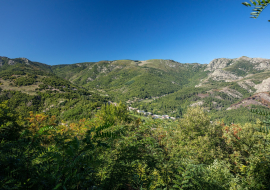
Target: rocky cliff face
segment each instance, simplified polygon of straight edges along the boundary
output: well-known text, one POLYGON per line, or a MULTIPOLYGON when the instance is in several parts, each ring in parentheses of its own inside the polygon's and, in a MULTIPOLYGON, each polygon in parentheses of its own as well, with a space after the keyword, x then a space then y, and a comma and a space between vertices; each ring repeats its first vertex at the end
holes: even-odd
MULTIPOLYGON (((0 67, 2 67, 4 65, 5 61, 6 58, 7 62, 5 62, 9 65, 15 65, 17 63, 15 59, 15 61, 6 57, 1 57, 0 55, 0 67)), ((26 58, 20 58, 25 64, 30 65, 30 63, 28 59, 26 58)))
POLYGON ((218 69, 222 69, 229 65, 232 61, 234 59, 221 58, 217 58, 219 59, 215 59, 213 60, 208 64, 206 69, 204 70, 207 71, 214 71, 218 69))
POLYGON ((236 63, 238 61, 247 61, 253 64, 254 65, 254 69, 259 70, 265 70, 270 69, 270 61, 269 59, 259 58, 250 58, 245 56, 241 56, 243 57, 237 58, 235 59, 232 64, 236 63))
POLYGON ((239 62, 239 61, 243 61, 250 62, 254 67, 254 69, 259 70, 261 70, 270 69, 270 59, 256 58, 251 58, 244 56, 242 56, 242 57, 234 59, 220 58, 212 60, 207 66, 208 67, 204 70, 207 71, 211 71, 213 72, 218 69, 222 69, 231 65, 233 65, 239 62))
POLYGON ((26 58, 21 58, 25 63, 25 64, 29 65, 29 60, 26 58))
POLYGON ((266 78, 268 79, 263 80, 261 84, 258 84, 253 87, 257 90, 256 93, 263 92, 270 92, 270 78, 266 78))
POLYGON ((8 60, 8 65, 14 65, 16 63, 12 60, 8 60))
POLYGON ((237 70, 241 70, 241 72, 246 72, 246 77, 251 75, 249 71, 248 73, 247 67, 248 65, 248 69, 251 69, 256 72, 260 72, 264 70, 269 70, 270 68, 270 59, 256 58, 250 58, 245 56, 241 56, 243 57, 232 59, 220 58, 212 60, 207 66, 205 70, 206 71, 210 71, 208 78, 210 78, 217 81, 224 80, 225 82, 229 82, 243 79, 243 74, 242 76, 238 76, 235 71, 235 69, 237 70))

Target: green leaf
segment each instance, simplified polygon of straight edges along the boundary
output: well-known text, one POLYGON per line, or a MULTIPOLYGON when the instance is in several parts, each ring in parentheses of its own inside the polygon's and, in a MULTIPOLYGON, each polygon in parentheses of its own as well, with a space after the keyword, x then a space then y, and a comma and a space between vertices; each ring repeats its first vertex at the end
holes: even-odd
POLYGON ((70 146, 66 151, 66 153, 70 156, 74 156, 73 147, 70 146))
POLYGON ((63 183, 60 183, 56 185, 54 189, 55 190, 59 188, 62 184, 63 183))
POLYGON ((248 7, 248 6, 251 7, 251 4, 250 4, 246 2, 243 2, 245 3, 241 3, 244 5, 248 7))
POLYGON ((252 0, 250 0, 252 4, 256 6, 257 5, 255 1, 254 3, 252 0))
POLYGON ((41 134, 45 131, 53 129, 53 126, 45 126, 41 128, 40 128, 38 132, 38 134, 41 134))
POLYGON ((253 11, 256 11, 261 12, 263 10, 261 9, 253 9, 253 11))

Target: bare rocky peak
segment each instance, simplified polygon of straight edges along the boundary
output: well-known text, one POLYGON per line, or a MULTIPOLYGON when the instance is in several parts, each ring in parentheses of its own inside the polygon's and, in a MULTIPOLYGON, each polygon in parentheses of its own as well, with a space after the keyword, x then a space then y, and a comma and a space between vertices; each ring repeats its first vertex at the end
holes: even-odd
POLYGON ((251 62, 253 65, 254 63, 254 68, 258 70, 262 70, 269 69, 270 67, 270 59, 258 58, 251 58, 244 56, 241 57, 234 60, 234 62, 235 62, 239 60, 243 60, 251 62))
POLYGON ((222 69, 229 65, 231 63, 233 59, 221 58, 217 58, 219 59, 215 59, 213 60, 208 64, 206 69, 204 70, 207 71, 215 71, 217 69, 222 69))
POLYGON ((258 63, 263 63, 264 62, 269 63, 270 61, 269 59, 259 58, 251 58, 244 56, 242 56, 242 57, 234 59, 235 62, 239 60, 243 60, 248 61, 255 64, 258 63))
POLYGON ((241 57, 233 59, 221 58, 220 58, 212 60, 207 66, 208 67, 204 70, 207 71, 212 71, 212 72, 218 69, 222 69, 230 65, 232 65, 238 62, 239 61, 247 61, 253 64, 255 69, 260 70, 270 69, 270 59, 258 58, 251 58, 244 56, 241 57))

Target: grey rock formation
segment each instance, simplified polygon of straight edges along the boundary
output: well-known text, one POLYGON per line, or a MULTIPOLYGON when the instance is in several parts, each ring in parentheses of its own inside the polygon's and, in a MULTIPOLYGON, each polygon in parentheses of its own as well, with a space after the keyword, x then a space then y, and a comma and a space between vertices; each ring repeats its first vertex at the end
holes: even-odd
POLYGON ((244 96, 239 92, 233 89, 227 88, 229 87, 227 87, 223 88, 220 92, 224 92, 226 94, 235 98, 240 98, 244 96))
POLYGON ((231 63, 233 59, 221 58, 217 58, 219 59, 215 59, 213 60, 208 64, 206 69, 204 70, 207 71, 215 71, 217 69, 222 69, 226 67, 231 63))
POLYGON ((259 70, 263 70, 270 69, 270 61, 269 59, 259 58, 251 58, 244 56, 241 57, 233 60, 233 63, 238 61, 241 60, 247 61, 253 64, 255 69, 259 70))
POLYGON ((199 102, 194 103, 189 106, 193 107, 196 106, 200 106, 204 104, 204 102, 203 101, 199 101, 199 102))
POLYGON ((28 66, 29 64, 29 60, 26 58, 21 58, 28 66))
POLYGON ((238 81, 238 85, 245 89, 246 90, 250 93, 254 92, 250 89, 249 85, 248 85, 243 81, 239 82, 238 81))
POLYGON ((8 65, 14 65, 16 63, 12 60, 9 60, 8 63, 8 65))
POLYGON ((219 81, 224 80, 226 82, 230 82, 236 80, 242 79, 244 77, 240 77, 231 73, 232 72, 225 71, 220 69, 216 69, 213 73, 209 74, 209 78, 210 77, 214 80, 219 81))
POLYGON ((258 58, 251 58, 244 56, 234 59, 232 59, 220 58, 212 60, 207 66, 208 67, 204 70, 207 71, 212 71, 212 72, 216 70, 217 69, 222 69, 230 65, 232 65, 238 62, 239 61, 247 61, 253 64, 255 69, 259 70, 263 70, 270 69, 270 59, 258 58))
POLYGON ((270 78, 266 78, 268 79, 263 80, 261 84, 258 84, 253 87, 257 90, 256 93, 263 92, 270 92, 270 78))
POLYGON ((266 62, 262 62, 258 65, 254 67, 255 69, 260 70, 265 70, 270 69, 270 61, 264 61, 266 62))
POLYGON ((245 80, 245 83, 250 86, 253 87, 255 86, 255 82, 254 84, 249 78, 249 80, 245 80))

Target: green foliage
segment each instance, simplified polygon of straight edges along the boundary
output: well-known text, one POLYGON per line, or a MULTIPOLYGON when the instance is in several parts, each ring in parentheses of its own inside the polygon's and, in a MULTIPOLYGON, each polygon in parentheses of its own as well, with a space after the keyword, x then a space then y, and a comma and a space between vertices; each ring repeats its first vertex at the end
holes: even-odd
POLYGON ((97 112, 96 117, 105 123, 109 123, 116 124, 117 121, 122 121, 126 122, 130 120, 129 115, 127 108, 124 104, 120 102, 118 105, 108 104, 103 105, 99 111, 97 112))
POLYGON ((11 77, 18 75, 24 75, 28 74, 33 75, 44 75, 46 76, 52 74, 52 70, 51 70, 50 66, 40 63, 36 62, 28 61, 27 65, 24 60, 21 58, 13 59, 3 58, 3 57, 1 58, 3 63, 2 67, 0 69, 0 76, 5 80, 10 79, 14 79, 11 77), (15 62, 11 65, 8 64, 9 61, 13 61, 15 62))
POLYGON ((243 88, 237 83, 231 83, 233 84, 228 87, 235 90, 236 90, 242 94, 243 95, 243 99, 244 98, 251 96, 252 94, 248 92, 249 91, 243 88))
POLYGON ((241 107, 237 109, 226 110, 220 111, 215 111, 213 110, 210 115, 211 116, 211 120, 222 120, 225 124, 238 123, 244 124, 245 123, 256 123, 256 119, 258 119, 262 120, 264 118, 259 115, 251 114, 249 108, 241 107))
MULTIPOLYGON (((251 4, 247 2, 241 3, 244 5, 248 7, 248 6, 251 7, 253 3, 255 9, 252 10, 256 12, 251 12, 252 17, 249 18, 254 18, 254 19, 258 18, 258 17, 261 13, 270 3, 270 1, 268 0, 253 0, 255 1, 250 0, 251 4)), ((268 20, 269 21, 270 23, 270 20, 268 20)))
MULTIPOLYGON (((242 93, 244 97, 250 96, 249 92, 240 87, 237 83, 231 82, 209 80, 204 87, 193 87, 206 77, 207 72, 203 72, 205 66, 194 64, 182 64, 169 60, 152 60, 141 62, 129 60, 115 61, 103 61, 96 63, 82 63, 78 64, 52 67, 54 72, 61 78, 52 73, 46 65, 31 62, 27 65, 23 59, 14 59, 14 65, 8 65, 9 58, 1 58, 4 63, 1 69, 0 73, 6 73, 7 80, 21 80, 22 85, 26 84, 24 80, 28 78, 34 78, 39 87, 35 95, 29 95, 24 93, 7 90, 1 91, 0 96, 0 139, 0 169, 0 189, 110 189, 114 190, 129 189, 163 189, 265 189, 269 188, 270 166, 270 153, 269 135, 265 126, 269 124, 268 112, 253 110, 257 115, 250 113, 247 107, 233 110, 225 110, 232 104, 241 101, 225 93, 220 88, 228 87, 242 93), (130 114, 125 104, 108 104, 109 98, 89 91, 76 85, 83 85, 93 91, 97 90, 113 95, 115 99, 128 99, 132 97, 149 98, 148 100, 134 102, 132 106, 158 114, 169 113, 180 118, 176 121, 146 118, 142 116, 136 117, 130 114), (189 106, 197 101, 202 101, 204 108, 189 106), (261 122, 258 118, 262 119, 266 117, 265 121, 261 122), (13 71, 21 74, 13 75, 13 71), (151 96, 159 96, 154 100, 151 96)), ((250 73, 254 72, 250 66, 239 62, 236 66, 242 68, 236 74, 241 75, 243 69, 250 73)))
MULTIPOLYGON (((31 115, 29 124, 16 140, 9 139, 1 142, 0 146, 1 150, 0 161, 2 172, 0 173, 1 189, 114 189, 220 189, 254 189, 267 188, 269 184, 270 167, 269 152, 269 136, 255 129, 261 124, 230 125, 226 126, 221 123, 210 123, 210 118, 204 110, 198 107, 188 109, 187 112, 179 122, 170 122, 148 119, 143 123, 138 119, 134 121, 127 119, 128 115, 125 105, 104 105, 94 118, 88 121, 82 120, 79 125, 60 126, 44 125, 46 120, 53 120, 41 114, 31 115), (82 125, 85 125, 81 134, 82 125)), ((4 124, 10 122, 5 119, 4 124)))
POLYGON ((265 125, 264 127, 262 126, 261 125, 259 129, 257 129, 261 132, 264 132, 268 134, 269 134, 270 126, 270 112, 265 110, 257 109, 251 109, 250 111, 253 113, 260 115, 266 116, 265 117, 266 120, 263 120, 263 122, 265 125))
POLYGON ((7 101, 0 103, 0 141, 5 140, 16 140, 19 136, 22 129, 22 125, 21 127, 18 123, 19 122, 18 119, 19 119, 16 113, 12 112, 10 109, 7 105, 7 101))
POLYGON ((49 115, 56 115, 59 121, 63 120, 68 121, 77 120, 85 118, 91 118, 94 114, 95 109, 103 104, 108 101, 106 97, 102 97, 93 93, 91 96, 77 94, 75 90, 68 93, 61 93, 48 91, 46 92, 38 92, 37 95, 28 95, 24 93, 13 91, 3 91, 0 95, 0 102, 7 100, 7 104, 10 109, 17 111, 18 115, 23 118, 28 117, 29 111, 38 112, 45 112, 49 115))
POLYGON ((57 75, 69 80, 76 84, 92 90, 95 89, 103 90, 113 98, 117 102, 130 99, 134 97, 141 98, 149 98, 174 92, 180 89, 183 85, 187 85, 195 81, 199 81, 203 77, 207 75, 200 73, 205 66, 197 64, 188 65, 175 62, 171 60, 150 60, 145 64, 140 66, 136 61, 126 60, 118 60, 116 61, 102 61, 95 63, 82 63, 78 64, 52 67, 54 71, 57 75))
POLYGON ((34 84, 36 81, 36 76, 32 76, 28 77, 20 77, 16 79, 15 79, 14 83, 18 86, 25 86, 34 84))

